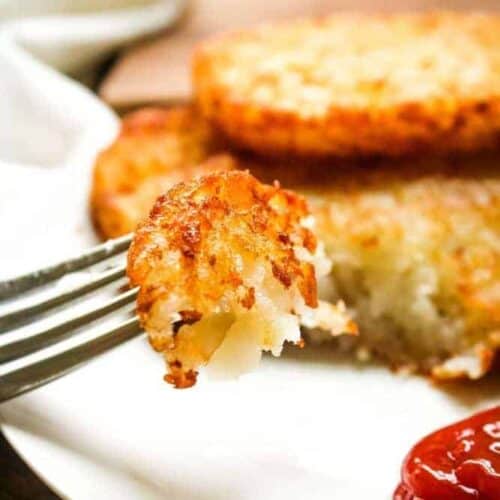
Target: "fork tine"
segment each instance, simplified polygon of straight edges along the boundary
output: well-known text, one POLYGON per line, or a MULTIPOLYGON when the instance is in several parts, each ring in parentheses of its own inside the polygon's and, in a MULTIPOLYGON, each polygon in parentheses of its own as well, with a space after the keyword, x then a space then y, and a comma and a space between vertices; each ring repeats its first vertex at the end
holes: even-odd
POLYGON ((0 364, 6 363, 54 344, 58 341, 68 337, 74 333, 75 329, 85 326, 97 319, 134 301, 136 297, 138 289, 134 288, 113 298, 98 308, 90 308, 72 318, 62 321, 55 325, 37 332, 25 338, 2 346, 0 350, 0 364))
POLYGON ((125 275, 125 264, 97 274, 97 276, 81 284, 72 287, 63 292, 56 290, 51 296, 36 300, 26 305, 11 308, 0 315, 0 333, 10 330, 32 321, 36 316, 77 297, 83 296, 93 290, 117 280, 125 275))
POLYGON ((131 243, 132 235, 128 234, 119 238, 113 239, 84 252, 78 256, 48 267, 31 272, 16 278, 11 279, 0 282, 0 301, 25 292, 59 278, 68 273, 83 269, 115 255, 126 250, 131 243))
POLYGON ((138 318, 134 317, 127 320, 96 338, 53 356, 3 375, 0 379, 0 403, 39 387, 66 374, 83 363, 104 352, 138 335, 141 331, 138 318))

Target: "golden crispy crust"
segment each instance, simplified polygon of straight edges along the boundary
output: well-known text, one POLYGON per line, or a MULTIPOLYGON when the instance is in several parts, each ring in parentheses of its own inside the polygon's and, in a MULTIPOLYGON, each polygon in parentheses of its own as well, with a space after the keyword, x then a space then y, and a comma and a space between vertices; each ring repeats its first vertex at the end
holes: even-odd
MULTIPOLYGON (((161 275, 161 289, 154 291, 163 295, 169 290, 176 290, 189 297, 197 312, 202 314, 211 310, 211 304, 224 294, 227 283, 232 283, 236 286, 244 281, 234 266, 233 255, 237 252, 249 256, 262 256, 270 262, 275 277, 286 289, 296 282, 307 306, 313 307, 317 306, 316 287, 312 265, 298 260, 293 251, 293 246, 298 244, 313 253, 316 247, 316 239, 310 230, 300 225, 299 221, 309 214, 305 200, 297 194, 281 189, 278 183, 272 186, 262 184, 247 172, 234 171, 210 174, 195 180, 177 184, 157 200, 148 218, 139 225, 129 252, 127 273, 133 285, 143 285, 156 280, 150 273, 162 263, 165 252, 178 252, 182 257, 182 269, 162 268, 170 276, 161 275), (206 274, 206 289, 200 288, 199 272, 202 265, 206 274), (215 248, 221 251, 214 255, 215 248)), ((159 297, 147 286, 138 294, 139 313, 147 313, 151 303, 159 297)), ((248 296, 252 291, 246 290, 241 299, 241 304, 249 309, 248 296)))
POLYGON ((202 43, 195 52, 193 62, 193 78, 196 97, 204 115, 239 145, 268 155, 289 154, 324 156, 382 155, 395 156, 425 152, 447 153, 497 147, 500 142, 500 17, 493 15, 446 13, 362 16, 346 14, 274 25, 268 25, 220 36, 202 43))
POLYGON ((152 108, 140 110, 125 117, 119 134, 113 143, 97 157, 94 169, 90 203, 92 218, 99 233, 105 238, 112 238, 129 232, 136 228, 137 222, 147 215, 156 198, 176 183, 200 175, 225 168, 223 164, 206 163, 201 169, 198 164, 222 148, 211 130, 192 106, 181 106, 174 108, 152 108))
POLYGON ((242 309, 251 310, 255 301, 255 292, 244 269, 252 268, 259 260, 268 263, 275 280, 281 284, 283 292, 293 286, 297 287, 306 305, 317 307, 317 291, 314 267, 311 263, 300 260, 293 251, 297 245, 314 254, 317 242, 311 231, 301 225, 301 220, 309 214, 304 198, 275 186, 263 185, 247 172, 236 171, 211 174, 185 183, 179 183, 158 199, 147 220, 139 225, 129 251, 127 273, 132 284, 140 287, 138 298, 138 313, 155 349, 165 354, 170 370, 167 380, 178 387, 187 387, 194 383, 196 376, 192 369, 184 367, 182 358, 175 354, 180 350, 185 353, 191 347, 177 345, 178 336, 170 332, 168 313, 160 313, 160 320, 168 323, 159 328, 158 309, 179 313, 183 324, 189 324, 219 311, 223 304, 238 304, 242 309))

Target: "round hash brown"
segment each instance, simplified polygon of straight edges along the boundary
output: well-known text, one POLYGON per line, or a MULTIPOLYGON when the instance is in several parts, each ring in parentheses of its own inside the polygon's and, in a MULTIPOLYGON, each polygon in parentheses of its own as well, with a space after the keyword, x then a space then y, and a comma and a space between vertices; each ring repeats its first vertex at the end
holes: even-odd
POLYGON ((193 62, 193 79, 196 98, 204 115, 238 145, 266 155, 361 156, 397 156, 428 152, 444 154, 497 147, 500 143, 500 17, 491 14, 442 12, 421 14, 365 15, 341 14, 274 25, 265 25, 216 37, 201 44, 195 52, 193 62))

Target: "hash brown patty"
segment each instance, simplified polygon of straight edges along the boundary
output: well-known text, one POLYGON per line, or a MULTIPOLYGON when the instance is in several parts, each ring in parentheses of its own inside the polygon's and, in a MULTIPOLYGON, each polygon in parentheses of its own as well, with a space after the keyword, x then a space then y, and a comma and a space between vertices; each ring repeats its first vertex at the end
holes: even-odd
POLYGON ((492 367, 494 355, 500 346, 500 159, 497 155, 465 159, 460 161, 427 160, 396 165, 382 161, 364 169, 349 167, 339 170, 333 182, 324 181, 299 189, 309 201, 316 220, 316 236, 324 242, 326 255, 333 261, 332 273, 319 294, 322 299, 333 300, 340 296, 354 312, 353 318, 360 328, 360 340, 358 344, 397 367, 406 367, 430 374, 437 379, 464 377, 479 378, 492 367))
POLYGON ((238 145, 266 155, 339 156, 394 156, 433 152, 438 153, 469 152, 500 145, 500 18, 493 14, 440 12, 436 13, 379 15, 337 14, 328 17, 265 25, 218 36, 201 43, 193 57, 193 78, 195 95, 204 116, 238 145))
MULTIPOLYGON (((490 154, 460 160, 442 159, 408 161, 332 162, 272 162, 226 155, 208 156, 212 146, 205 145, 201 155, 208 159, 194 171, 201 172, 240 169, 249 169, 258 179, 268 182, 278 178, 285 188, 292 188, 305 195, 316 219, 316 237, 323 241, 327 255, 334 263, 330 276, 320 282, 320 298, 333 302, 344 299, 361 330, 355 345, 388 361, 391 365, 409 367, 440 379, 462 377, 478 378, 489 370, 500 341, 500 157, 490 154)), ((164 187, 157 179, 175 179, 189 174, 191 156, 184 166, 179 156, 174 170, 167 154, 153 163, 155 169, 144 169, 136 185, 131 182, 127 195, 128 204, 100 204, 100 219, 105 221, 111 208, 110 220, 126 221, 115 226, 101 225, 104 236, 116 236, 132 229, 146 216, 164 187), (150 183, 154 188, 144 197, 143 183, 150 183), (103 231, 110 227, 114 229, 110 234, 103 231)), ((106 153, 102 153, 96 166, 103 176, 108 168, 115 173, 107 185, 110 198, 122 196, 119 186, 113 187, 112 179, 127 179, 131 163, 149 151, 136 141, 128 156, 113 154, 122 139, 121 135, 106 153)), ((161 135, 149 137, 147 127, 136 139, 161 142, 161 135)), ((192 136, 188 126, 176 131, 172 124, 167 133, 192 136)), ((195 131, 200 127, 195 118, 189 122, 195 131)), ((176 110, 194 117, 192 109, 176 110)), ((172 115, 163 110, 164 118, 172 115)), ((195 151, 202 147, 193 145, 195 151)))
POLYGON ((259 362, 262 351, 270 351, 279 357, 284 341, 301 342, 300 324, 305 322, 320 327, 325 326, 329 334, 355 333, 356 329, 343 307, 319 303, 317 297, 317 277, 328 274, 330 266, 306 222, 309 216, 308 204, 301 196, 280 188, 279 184, 269 185, 261 183, 247 172, 234 171, 213 173, 191 181, 178 183, 157 200, 148 218, 138 227, 129 251, 127 272, 132 284, 139 287, 137 310, 153 347, 164 355, 168 368, 166 380, 179 388, 191 387, 195 382, 198 369, 205 366, 218 377, 234 377, 253 369, 259 362), (328 324, 324 325, 324 309, 328 312, 328 324))

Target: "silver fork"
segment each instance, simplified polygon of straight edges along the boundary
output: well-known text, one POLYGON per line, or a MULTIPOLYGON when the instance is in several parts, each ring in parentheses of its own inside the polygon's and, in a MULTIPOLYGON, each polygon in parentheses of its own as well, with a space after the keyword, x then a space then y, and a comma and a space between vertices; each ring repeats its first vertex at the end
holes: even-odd
POLYGON ((53 355, 43 356, 43 350, 70 338, 75 339, 92 323, 134 302, 137 294, 137 288, 123 290, 97 307, 93 305, 80 311, 76 310, 63 319, 50 326, 43 326, 43 319, 51 312, 57 311, 62 306, 74 305, 74 301, 97 291, 110 284, 117 284, 125 275, 125 259, 119 256, 128 249, 132 236, 126 235, 92 248, 73 258, 10 280, 0 281, 0 370, 0 403, 55 380, 94 357, 142 333, 137 317, 133 311, 130 317, 117 325, 105 328, 92 338, 53 355), (61 290, 44 290, 52 283, 70 273, 89 269, 116 256, 120 261, 103 270, 94 271, 89 279, 61 290), (35 353, 42 353, 42 360, 29 361, 29 357, 35 353), (29 324, 32 330, 27 336, 20 328, 29 324), (8 339, 18 332, 22 333, 13 340, 8 339), (22 364, 9 371, 9 366, 22 364), (20 304, 18 299, 24 296, 25 300, 20 304))

